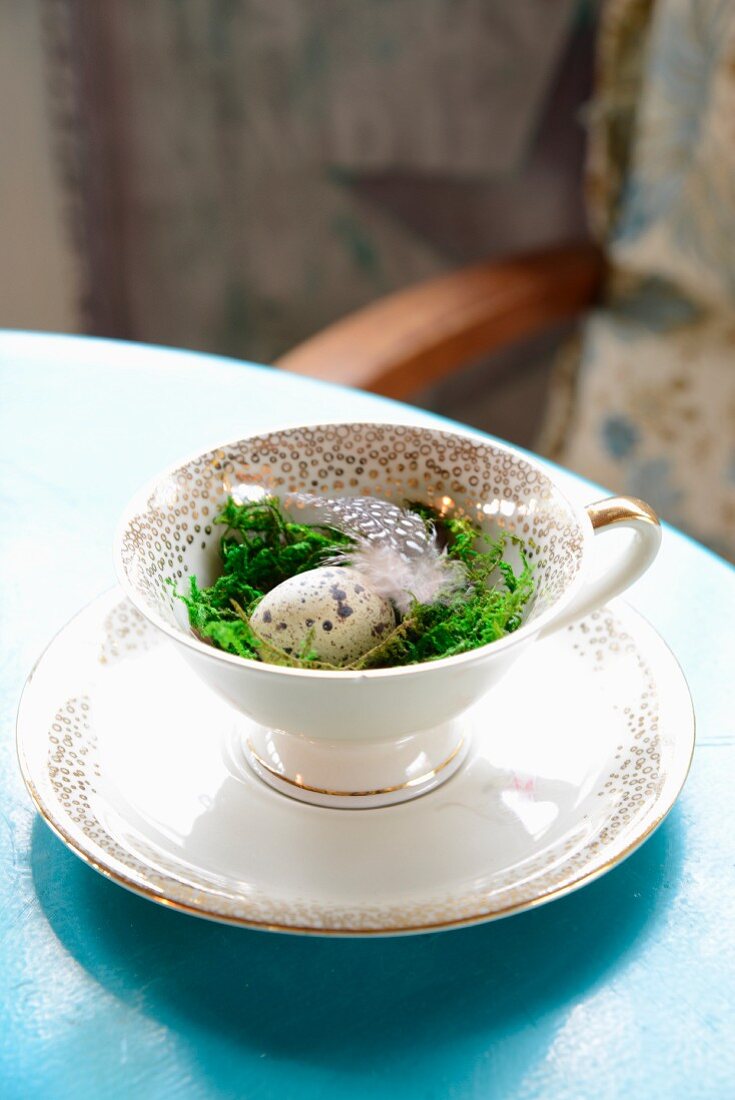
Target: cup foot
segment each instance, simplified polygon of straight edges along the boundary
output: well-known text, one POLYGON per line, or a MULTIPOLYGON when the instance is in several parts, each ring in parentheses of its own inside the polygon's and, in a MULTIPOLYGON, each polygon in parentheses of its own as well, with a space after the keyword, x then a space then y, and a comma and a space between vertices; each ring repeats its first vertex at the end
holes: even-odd
POLYGON ((291 798, 314 805, 342 809, 366 809, 395 805, 423 795, 449 779, 463 763, 470 745, 469 726, 463 720, 456 720, 430 730, 420 731, 393 741, 352 743, 345 741, 311 739, 285 731, 253 726, 244 734, 242 745, 247 762, 258 777, 278 792, 291 798))

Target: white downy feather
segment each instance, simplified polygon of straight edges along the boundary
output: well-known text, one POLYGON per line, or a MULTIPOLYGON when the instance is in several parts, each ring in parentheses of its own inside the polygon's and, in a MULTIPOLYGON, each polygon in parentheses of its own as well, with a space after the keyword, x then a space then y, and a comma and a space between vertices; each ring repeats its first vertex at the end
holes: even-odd
POLYGON ((331 559, 330 564, 350 567, 362 576, 370 589, 383 597, 391 600, 402 615, 406 614, 414 600, 424 605, 447 600, 467 584, 466 571, 460 562, 452 560, 434 544, 430 544, 423 552, 409 557, 402 553, 391 543, 358 538, 355 546, 331 559))

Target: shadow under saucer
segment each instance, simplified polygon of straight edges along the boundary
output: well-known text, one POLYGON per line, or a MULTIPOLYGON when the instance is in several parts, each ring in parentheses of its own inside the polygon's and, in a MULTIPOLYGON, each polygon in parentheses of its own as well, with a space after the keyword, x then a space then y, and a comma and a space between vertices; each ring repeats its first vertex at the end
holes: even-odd
POLYGON ((378 1051, 383 1073, 389 1065, 405 1069, 413 1058, 441 1060, 447 1049, 461 1044, 470 1058, 523 1041, 534 1060, 544 1053, 573 1004, 590 995, 613 967, 630 960, 656 929, 679 877, 684 843, 680 813, 676 808, 654 836, 623 864, 589 886, 558 901, 507 919, 460 930, 406 937, 349 939, 278 935, 211 923, 157 906, 112 884, 73 856, 38 818, 33 829, 32 864, 36 894, 49 922, 64 947, 104 989, 177 1034, 185 1042, 202 1078, 222 1084, 222 1076, 232 1073, 232 1088, 248 1058, 269 1056, 354 1074, 375 1073, 378 1051))

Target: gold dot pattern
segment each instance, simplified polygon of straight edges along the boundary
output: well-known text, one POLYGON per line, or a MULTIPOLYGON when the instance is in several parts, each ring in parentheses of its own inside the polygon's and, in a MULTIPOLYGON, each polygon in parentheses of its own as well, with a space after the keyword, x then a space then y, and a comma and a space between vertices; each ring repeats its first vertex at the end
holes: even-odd
POLYGON ((105 619, 103 625, 103 633, 99 653, 99 662, 103 665, 112 665, 132 655, 146 652, 163 642, 163 635, 153 631, 144 616, 127 600, 116 605, 105 619))
MULTIPOLYGON (((600 779, 595 794, 607 807, 593 831, 584 819, 570 834, 524 863, 496 873, 473 891, 413 903, 343 907, 306 897, 287 901, 250 887, 239 893, 235 883, 228 892, 219 878, 215 887, 204 869, 182 865, 138 839, 126 847, 113 835, 110 815, 98 804, 97 789, 102 763, 95 726, 93 693, 69 698, 58 709, 48 734, 47 779, 55 806, 44 812, 66 839, 92 861, 138 891, 192 910, 238 923, 273 925, 286 928, 355 932, 398 931, 492 917, 560 891, 605 865, 612 850, 656 801, 666 777, 659 737, 659 706, 653 674, 631 638, 608 611, 600 611, 568 629, 582 674, 603 674, 605 661, 624 653, 636 669, 635 690, 625 692, 626 735, 618 747, 611 767, 600 779)), ((155 630, 141 617, 121 603, 104 622, 101 653, 120 629, 125 645, 116 659, 134 659, 155 644, 155 630)))
POLYGON ((574 512, 544 472, 515 453, 492 442, 419 427, 371 424, 340 424, 285 430, 242 440, 199 456, 159 480, 142 509, 128 520, 122 539, 121 558, 124 572, 142 606, 153 620, 188 634, 186 625, 175 617, 173 585, 183 587, 189 574, 199 573, 205 553, 217 544, 222 530, 212 523, 229 493, 261 487, 283 499, 294 493, 333 497, 372 496, 399 504, 406 499, 420 500, 446 512, 466 514, 489 531, 509 530, 524 537, 535 569, 537 591, 529 621, 548 608, 568 588, 579 570, 583 535, 574 512))

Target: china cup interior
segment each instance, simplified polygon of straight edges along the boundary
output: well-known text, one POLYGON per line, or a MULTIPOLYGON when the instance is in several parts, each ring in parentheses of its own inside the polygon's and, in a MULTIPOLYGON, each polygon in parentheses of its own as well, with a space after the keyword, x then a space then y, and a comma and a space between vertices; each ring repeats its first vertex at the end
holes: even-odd
MULTIPOLYGON (((305 522, 311 518, 298 493, 330 497, 375 496, 398 504, 420 500, 444 513, 465 514, 493 537, 504 531, 522 536, 534 571, 536 593, 526 609, 524 627, 550 617, 555 607, 577 587, 585 533, 578 514, 542 469, 511 448, 472 436, 413 426, 366 423, 345 423, 291 428, 239 440, 207 451, 162 473, 131 502, 120 524, 115 549, 119 577, 130 599, 142 613, 168 634, 228 661, 246 666, 253 663, 224 653, 197 639, 190 629, 185 606, 174 594, 186 590, 193 574, 203 586, 212 582, 220 571, 219 542, 223 531, 214 520, 229 495, 250 500, 262 492, 276 495, 305 522)), ((321 675, 315 672, 269 666, 275 674, 321 675)), ((518 549, 510 544, 507 558, 518 565, 518 549)))

